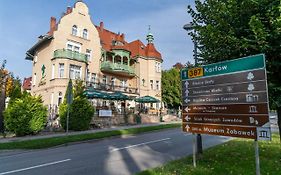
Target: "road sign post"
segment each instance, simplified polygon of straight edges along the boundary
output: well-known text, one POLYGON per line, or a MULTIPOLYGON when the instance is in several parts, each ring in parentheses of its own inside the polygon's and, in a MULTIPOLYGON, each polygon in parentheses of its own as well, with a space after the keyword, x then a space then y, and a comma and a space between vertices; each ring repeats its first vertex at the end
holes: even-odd
POLYGON ((259 170, 258 140, 271 140, 269 116, 268 98, 265 62, 265 58, 263 54, 256 55, 222 62, 189 69, 185 68, 181 70, 182 89, 183 99, 183 107, 182 124, 184 132, 190 132, 194 134, 203 134, 218 135, 253 139, 257 141, 255 143, 257 174, 259 170))

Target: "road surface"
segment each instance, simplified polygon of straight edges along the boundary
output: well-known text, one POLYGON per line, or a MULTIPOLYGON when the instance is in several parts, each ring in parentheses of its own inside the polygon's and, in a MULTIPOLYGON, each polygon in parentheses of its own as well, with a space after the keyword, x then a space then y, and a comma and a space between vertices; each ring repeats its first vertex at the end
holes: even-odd
MULTIPOLYGON (((21 152, 0 153, 0 175, 9 174, 19 174, 28 175, 32 174, 49 175, 58 175, 67 174, 74 175, 81 174, 85 175, 89 174, 106 175, 121 175, 132 174, 147 169, 159 166, 166 162, 192 154, 192 135, 188 133, 184 133, 179 129, 171 129, 130 136, 100 140, 96 141, 91 141, 84 143, 47 149, 21 152)), ((203 135, 203 148, 207 148, 224 142, 229 141, 229 137, 215 136, 209 136, 203 135)))

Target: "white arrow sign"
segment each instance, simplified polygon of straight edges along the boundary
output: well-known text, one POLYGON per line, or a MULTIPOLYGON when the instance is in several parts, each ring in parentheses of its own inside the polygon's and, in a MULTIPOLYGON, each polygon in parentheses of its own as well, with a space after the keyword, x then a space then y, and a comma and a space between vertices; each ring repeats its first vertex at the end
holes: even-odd
POLYGON ((186 116, 185 119, 187 121, 189 121, 191 118, 188 116, 186 116))
POLYGON ((184 81, 186 82, 184 84, 187 89, 189 84, 188 81, 184 81))
POLYGON ((189 90, 188 92, 188 88, 187 90, 186 88, 185 95, 188 96, 189 90))
POLYGON ((185 103, 191 102, 189 101, 191 100, 187 98, 183 101, 185 101, 185 103))
POLYGON ((186 107, 185 110, 187 112, 192 109, 189 109, 191 108, 186 107))
POLYGON ((185 128, 187 132, 188 131, 189 131, 190 128, 187 124, 185 128))

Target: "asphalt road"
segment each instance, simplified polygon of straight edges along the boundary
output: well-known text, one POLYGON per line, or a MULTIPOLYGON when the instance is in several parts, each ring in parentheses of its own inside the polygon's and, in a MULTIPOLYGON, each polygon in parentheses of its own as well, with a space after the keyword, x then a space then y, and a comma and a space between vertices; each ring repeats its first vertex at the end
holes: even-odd
MULTIPOLYGON (((168 161, 180 158, 192 154, 192 135, 188 133, 184 133, 179 129, 168 129, 170 130, 165 130, 132 136, 128 136, 121 138, 115 138, 89 142, 54 148, 24 152, 0 153, 0 175, 9 174, 27 174, 54 175, 71 174, 76 175, 80 174, 99 175, 120 175, 133 174, 140 171, 158 166, 168 161)), ((213 146, 229 140, 229 137, 215 136, 203 136, 203 147, 205 148, 213 146)))

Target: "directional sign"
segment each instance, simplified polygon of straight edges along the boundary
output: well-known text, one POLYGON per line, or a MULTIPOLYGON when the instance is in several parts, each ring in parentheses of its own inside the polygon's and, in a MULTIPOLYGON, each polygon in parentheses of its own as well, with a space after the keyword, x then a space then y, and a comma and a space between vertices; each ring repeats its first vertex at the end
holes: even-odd
POLYGON ((267 85, 266 80, 265 59, 263 54, 262 54, 252 56, 203 66, 190 69, 186 68, 181 70, 183 105, 183 130, 188 132, 229 136, 247 138, 266 140, 270 139, 270 133, 268 129, 269 125, 267 85))
POLYGON ((193 79, 183 80, 185 86, 182 87, 185 88, 190 88, 197 87, 214 85, 231 84, 240 82, 242 83, 249 82, 253 82, 266 79, 266 77, 264 69, 261 69, 257 70, 249 70, 245 72, 240 72, 233 74, 222 75, 218 76, 208 77, 203 77, 195 79, 193 79))
MULTIPOLYGON (((264 69, 265 65, 264 54, 258 54, 260 55, 256 55, 237 59, 233 60, 226 61, 218 63, 210 64, 202 67, 204 77, 218 75, 226 74, 244 71, 251 70, 260 69, 264 69)), ((188 74, 189 70, 187 69, 182 69, 181 72, 181 79, 184 80, 191 78, 194 78, 194 76, 189 76, 188 74)), ((199 68, 192 68, 195 69, 201 69, 199 68)), ((200 76, 198 77, 201 77, 201 73, 200 76)))
POLYGON ((244 126, 269 126, 269 120, 267 115, 209 115, 207 114, 203 115, 199 114, 193 115, 183 114, 183 122, 192 123, 197 123, 206 124, 206 123, 213 124, 218 124, 244 126))
POLYGON ((194 105, 184 106, 183 109, 184 109, 183 113, 192 114, 252 114, 250 115, 257 114, 264 114, 268 115, 268 104, 266 103, 258 103, 260 104, 254 103, 250 103, 252 104, 238 104, 234 105, 230 104, 222 105, 194 105))
POLYGON ((247 103, 245 104, 258 103, 266 103, 268 100, 266 91, 263 91, 259 92, 248 92, 238 93, 224 94, 214 95, 202 96, 198 96, 186 97, 187 100, 186 101, 185 99, 183 104, 194 105, 199 105, 218 104, 241 104, 247 103))
POLYGON ((266 83, 264 80, 260 80, 260 81, 251 82, 247 82, 234 84, 228 84, 216 85, 201 87, 193 88, 184 90, 184 95, 188 96, 192 96, 211 95, 222 94, 238 92, 251 92, 262 91, 266 91, 266 83))

